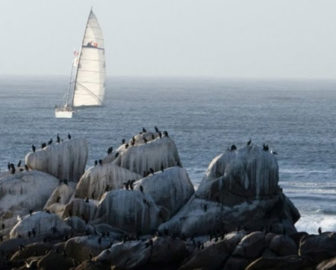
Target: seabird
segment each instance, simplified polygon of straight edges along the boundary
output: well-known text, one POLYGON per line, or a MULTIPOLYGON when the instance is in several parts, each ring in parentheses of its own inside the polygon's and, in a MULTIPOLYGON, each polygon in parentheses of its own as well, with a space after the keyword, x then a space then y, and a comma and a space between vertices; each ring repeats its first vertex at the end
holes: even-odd
POLYGON ((247 143, 248 146, 250 146, 252 141, 251 140, 250 138, 249 141, 247 143))
POLYGON ((144 143, 147 144, 147 138, 146 140, 145 136, 143 136, 144 143))
POLYGON ((15 174, 15 167, 13 163, 11 163, 10 166, 10 172, 11 174, 15 174))
POLYGON ((22 166, 21 165, 21 160, 20 159, 18 163, 17 166, 18 167, 22 166))
POLYGON ((111 147, 108 148, 107 153, 110 154, 112 153, 113 149, 112 145, 111 147))
POLYGON ((161 167, 161 171, 164 172, 164 167, 162 163, 161 167))
POLYGON ((42 143, 41 146, 42 149, 46 147, 47 146, 46 143, 42 143))
POLYGON ((51 145, 53 141, 52 137, 48 142, 48 145, 51 145))
POLYGON ((102 165, 102 160, 100 158, 99 162, 99 165, 102 165))
POLYGON ((322 230, 320 226, 318 229, 319 236, 320 235, 322 234, 322 230))
POLYGON ((115 157, 116 159, 119 155, 119 152, 116 152, 115 157))
POLYGON ((163 133, 164 136, 169 137, 168 134, 167 130, 166 132, 165 130, 163 133))
POLYGON ((235 151, 237 149, 236 145, 233 144, 230 149, 231 151, 235 151))
POLYGON ((97 167, 98 162, 96 159, 94 162, 95 167, 96 165, 97 167))
POLYGON ((58 133, 57 136, 57 143, 60 143, 60 138, 58 133))
POLYGON ((125 182, 124 181, 123 185, 126 191, 127 189, 128 191, 128 184, 125 182))
POLYGON ((72 134, 68 133, 68 136, 67 136, 69 140, 71 139, 71 135, 72 134))
POLYGON ((33 210, 31 208, 29 211, 29 215, 32 216, 33 210))
POLYGON ((156 132, 159 132, 159 130, 157 126, 154 127, 154 128, 156 132))
POLYGON ((264 151, 268 151, 269 150, 269 146, 267 144, 263 144, 263 149, 264 151))
POLYGON ((141 184, 140 187, 139 187, 141 192, 143 193, 144 189, 143 191, 143 186, 141 184))
POLYGON ((159 131, 158 133, 160 138, 162 138, 162 133, 159 131))
POLYGON ((154 171, 151 167, 149 170, 151 174, 154 174, 154 171))
POLYGON ((143 126, 142 131, 142 132, 146 133, 147 131, 143 126))
POLYGON ((127 144, 125 144, 125 149, 127 149, 129 145, 127 144))
POLYGON ((36 150, 36 148, 33 144, 32 146, 32 151, 35 152, 36 150))

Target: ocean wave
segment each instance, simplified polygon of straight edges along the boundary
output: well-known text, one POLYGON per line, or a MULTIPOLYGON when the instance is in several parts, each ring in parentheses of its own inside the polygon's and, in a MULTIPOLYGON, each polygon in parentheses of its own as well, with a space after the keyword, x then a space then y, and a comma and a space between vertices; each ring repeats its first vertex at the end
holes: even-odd
POLYGON ((336 216, 315 215, 308 215, 306 216, 302 216, 299 220, 295 225, 298 231, 305 231, 311 234, 316 234, 318 230, 319 227, 321 227, 323 232, 324 231, 335 231, 336 229, 336 216))

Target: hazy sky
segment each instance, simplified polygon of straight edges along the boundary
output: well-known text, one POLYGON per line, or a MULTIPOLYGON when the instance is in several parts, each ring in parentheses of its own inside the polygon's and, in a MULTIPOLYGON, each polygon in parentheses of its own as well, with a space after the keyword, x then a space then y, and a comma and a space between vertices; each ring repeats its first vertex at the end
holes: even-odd
POLYGON ((329 78, 336 79, 336 0, 96 0, 0 0, 0 24, 1 28, 0 57, 0 75, 69 75, 74 48, 78 48, 81 42, 91 4, 102 27, 105 39, 107 72, 108 76, 199 76, 265 78, 329 78))

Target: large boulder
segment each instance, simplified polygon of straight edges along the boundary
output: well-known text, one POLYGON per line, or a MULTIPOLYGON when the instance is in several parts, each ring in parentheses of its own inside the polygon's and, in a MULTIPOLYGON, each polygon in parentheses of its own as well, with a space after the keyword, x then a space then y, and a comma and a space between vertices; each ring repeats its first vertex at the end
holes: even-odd
POLYGON ((54 235, 57 233, 64 234, 71 230, 71 227, 65 224, 64 221, 59 218, 56 214, 46 212, 35 212, 30 215, 26 216, 15 225, 12 229, 10 233, 10 238, 23 237, 28 238, 32 236, 43 236, 45 237, 54 235))
POLYGON ((310 267, 309 267, 303 258, 297 255, 289 255, 291 256, 273 257, 261 257, 250 263, 245 269, 248 270, 262 270, 266 269, 281 270, 285 269, 288 270, 312 269, 315 269, 310 267))
POLYGON ((77 185, 76 189, 75 196, 79 198, 89 198, 99 200, 105 192, 114 189, 119 189, 123 187, 123 183, 132 180, 137 180, 143 177, 138 174, 132 172, 127 169, 118 166, 113 163, 105 163, 107 164, 98 165, 87 170, 81 178, 77 185))
POLYGON ((88 236, 82 236, 74 237, 66 241, 64 249, 66 254, 71 257, 77 262, 82 262, 91 257, 91 258, 96 256, 102 251, 110 246, 111 246, 111 238, 103 237, 95 235, 88 236))
POLYGON ((239 243, 236 247, 233 253, 234 256, 243 257, 249 259, 254 259, 260 256, 262 253, 265 247, 265 234, 262 232, 260 232, 256 231, 258 232, 253 232, 243 237, 239 243))
POLYGON ((336 256, 336 232, 327 232, 320 235, 310 235, 302 238, 300 242, 299 251, 300 256, 309 258, 313 262, 318 263, 322 261, 336 256))
POLYGON ((25 158, 25 162, 29 168, 45 172, 50 174, 62 180, 65 179, 74 181, 78 181, 84 172, 87 160, 88 154, 88 145, 86 139, 73 139, 62 143, 52 144, 40 149, 35 152, 31 152, 27 154, 25 158))
POLYGON ((150 176, 144 178, 140 180, 135 183, 135 189, 138 190, 142 189, 144 193, 150 195, 156 204, 164 210, 166 217, 170 218, 174 214, 187 202, 194 192, 193 186, 188 176, 187 171, 183 168, 177 167, 173 167, 167 169, 162 172, 158 172, 150 176))
POLYGON ((279 193, 279 185, 278 187, 279 173, 278 164, 274 155, 253 144, 251 144, 238 150, 232 151, 228 150, 224 153, 216 157, 210 164, 205 177, 202 181, 197 191, 197 196, 201 198, 221 202, 227 205, 234 205, 248 200, 268 198, 279 193))
POLYGON ((273 237, 269 244, 269 246, 270 250, 279 256, 283 256, 296 255, 298 254, 298 249, 296 244, 294 240, 289 237, 285 235, 277 235, 273 237))
POLYGON ((86 222, 92 221, 95 218, 97 209, 98 201, 86 199, 81 199, 75 198, 70 201, 65 207, 62 217, 65 218, 74 216, 78 216, 86 222))
POLYGON ((296 232, 294 224, 300 217, 299 212, 286 196, 282 192, 281 188, 278 185, 278 165, 274 155, 258 146, 251 144, 237 150, 228 151, 214 159, 210 164, 207 172, 198 189, 192 198, 178 211, 176 215, 167 222, 160 226, 160 230, 167 229, 176 233, 180 232, 189 235, 201 235, 217 231, 227 232, 239 228, 243 228, 249 231, 264 230, 291 234, 296 232))
POLYGON ((124 243, 120 242, 115 244, 110 248, 103 251, 96 257, 95 256, 94 261, 100 262, 111 265, 112 269, 134 269, 138 267, 142 266, 146 264, 150 258, 152 247, 149 243, 149 241, 129 241, 124 243))
POLYGON ((136 233, 148 233, 157 228, 160 222, 159 214, 159 210, 151 197, 139 191, 133 190, 112 190, 112 191, 105 193, 98 206, 95 223, 106 223, 126 231, 136 233))
POLYGON ((176 166, 180 166, 181 163, 176 146, 173 140, 168 137, 163 137, 161 138, 157 138, 147 143, 131 146, 119 150, 119 156, 112 162, 117 165, 128 169, 129 170, 141 175, 148 172, 152 169, 155 171, 159 171, 162 168, 166 168, 176 166))
MULTIPOLYGON (((51 175, 37 171, 26 171, 22 172, 19 172, 0 179, 0 222, 6 227, 0 234, 4 235, 8 233, 11 227, 17 223, 17 217, 26 215, 31 211, 41 210, 53 191, 59 185, 59 180, 51 175)), ((2 226, 0 228, 1 231, 2 226)))

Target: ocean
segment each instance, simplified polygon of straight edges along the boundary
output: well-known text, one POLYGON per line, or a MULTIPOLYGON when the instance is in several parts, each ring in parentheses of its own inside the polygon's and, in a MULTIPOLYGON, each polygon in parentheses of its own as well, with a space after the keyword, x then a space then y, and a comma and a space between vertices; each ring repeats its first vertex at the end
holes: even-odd
POLYGON ((94 160, 102 158, 109 146, 117 147, 123 138, 128 139, 139 132, 142 128, 152 129, 155 125, 163 130, 167 130, 177 145, 182 163, 196 187, 200 182, 211 160, 233 144, 241 147, 251 138, 254 143, 261 144, 266 143, 277 152, 280 171, 280 185, 299 210, 302 216, 296 225, 298 230, 305 230, 311 233, 316 233, 319 226, 324 230, 336 230, 336 106, 336 81, 219 79, 207 78, 200 79, 186 78, 112 78, 108 80, 104 107, 85 109, 80 110, 73 119, 55 119, 54 114, 54 105, 63 103, 63 98, 68 86, 68 77, 7 77, 1 76, 0 82, 0 171, 6 170, 8 162, 17 163, 30 150, 32 144, 39 146, 51 138, 55 139, 58 132, 64 139, 69 132, 75 138, 86 138, 89 143, 89 155, 88 166, 92 165, 94 160))

